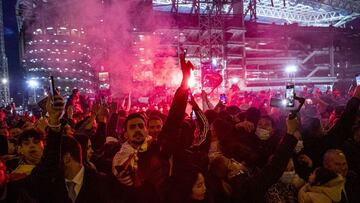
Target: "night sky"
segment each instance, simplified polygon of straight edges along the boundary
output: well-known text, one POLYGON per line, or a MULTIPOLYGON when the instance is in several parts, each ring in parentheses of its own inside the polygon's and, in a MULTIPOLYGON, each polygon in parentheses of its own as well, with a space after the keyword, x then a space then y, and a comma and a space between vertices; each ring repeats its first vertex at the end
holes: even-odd
POLYGON ((20 106, 22 102, 22 92, 23 94, 22 87, 24 83, 23 71, 21 71, 19 55, 19 35, 17 25, 15 8, 17 0, 2 0, 3 8, 4 31, 5 43, 5 47, 6 55, 8 59, 9 76, 10 84, 10 91, 11 97, 15 99, 15 102, 20 106))

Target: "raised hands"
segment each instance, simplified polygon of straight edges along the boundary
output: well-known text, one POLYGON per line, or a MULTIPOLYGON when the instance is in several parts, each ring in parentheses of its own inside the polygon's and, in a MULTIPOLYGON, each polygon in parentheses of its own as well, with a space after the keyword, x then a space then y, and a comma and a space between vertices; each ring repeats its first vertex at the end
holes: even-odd
POLYGON ((65 103, 63 98, 57 91, 57 93, 54 97, 53 102, 52 99, 49 97, 48 97, 46 105, 46 109, 49 115, 49 117, 48 122, 50 127, 60 125, 60 119, 62 118, 64 111, 65 107, 65 103))
POLYGON ((249 133, 253 132, 255 129, 255 127, 253 123, 249 121, 246 121, 245 119, 245 121, 237 123, 235 126, 237 129, 242 129, 249 133))
POLYGON ((183 77, 181 85, 182 87, 186 87, 186 89, 188 85, 188 81, 190 78, 191 72, 194 68, 193 64, 189 61, 187 61, 185 60, 186 54, 183 50, 182 53, 179 54, 180 59, 181 68, 183 76, 183 77))

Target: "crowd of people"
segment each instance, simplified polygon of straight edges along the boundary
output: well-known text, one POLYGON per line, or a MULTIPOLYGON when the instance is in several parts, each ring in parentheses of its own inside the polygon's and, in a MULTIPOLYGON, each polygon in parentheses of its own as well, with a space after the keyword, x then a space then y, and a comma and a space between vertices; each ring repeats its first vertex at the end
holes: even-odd
POLYGON ((220 102, 214 107, 204 92, 200 95, 201 101, 189 93, 187 83, 190 76, 191 66, 182 54, 180 61, 183 77, 180 87, 176 90, 171 104, 168 109, 125 107, 124 103, 98 101, 94 103, 88 102, 84 106, 79 91, 75 90, 66 102, 59 93, 47 98, 41 117, 37 118, 28 114, 17 115, 14 105, 0 111, 0 202, 43 202, 150 203, 187 203, 191 202, 222 203, 232 202, 303 203, 330 203, 335 202, 354 203, 360 201, 360 86, 355 88, 352 96, 347 97, 318 92, 311 95, 305 94, 299 95, 307 99, 304 108, 299 112, 289 111, 285 108, 271 107, 269 103, 270 92, 251 93, 239 96, 233 88, 227 104, 220 102), (192 107, 191 113, 185 113, 188 106, 192 107), (346 100, 346 105, 341 105, 340 100, 346 100))

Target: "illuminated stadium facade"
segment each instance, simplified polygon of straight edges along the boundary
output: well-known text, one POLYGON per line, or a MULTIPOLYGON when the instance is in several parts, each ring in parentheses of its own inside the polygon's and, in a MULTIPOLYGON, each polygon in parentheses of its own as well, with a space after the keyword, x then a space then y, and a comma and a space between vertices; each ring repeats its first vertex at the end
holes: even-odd
POLYGON ((60 91, 68 93, 74 88, 76 88, 83 92, 90 93, 94 93, 94 87, 95 75, 94 70, 90 63, 91 57, 91 47, 82 40, 84 32, 81 28, 65 27, 61 26, 57 27, 52 27, 34 27, 32 30, 32 35, 26 40, 25 45, 23 64, 27 71, 28 80, 33 80, 37 81, 41 84, 47 85, 48 78, 50 75, 54 76, 56 82, 56 86, 60 91))

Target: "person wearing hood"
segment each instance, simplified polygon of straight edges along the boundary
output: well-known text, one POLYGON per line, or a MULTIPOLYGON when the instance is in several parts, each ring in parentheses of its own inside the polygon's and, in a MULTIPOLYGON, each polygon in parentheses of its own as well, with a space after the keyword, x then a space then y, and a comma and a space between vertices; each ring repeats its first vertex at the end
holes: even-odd
POLYGON ((341 202, 341 193, 344 187, 345 180, 342 176, 335 173, 323 167, 318 167, 320 168, 315 169, 313 173, 309 176, 309 182, 301 188, 298 195, 299 203, 308 203, 319 202, 324 203, 341 202))

